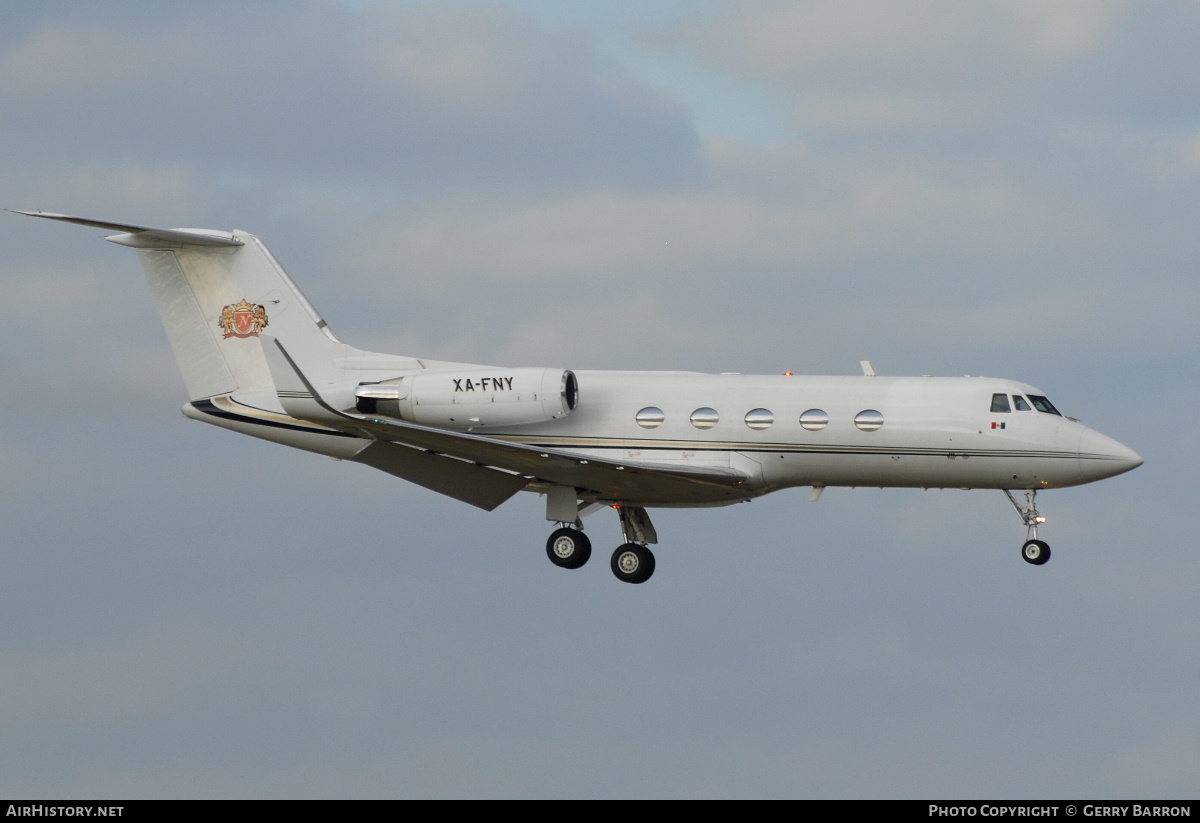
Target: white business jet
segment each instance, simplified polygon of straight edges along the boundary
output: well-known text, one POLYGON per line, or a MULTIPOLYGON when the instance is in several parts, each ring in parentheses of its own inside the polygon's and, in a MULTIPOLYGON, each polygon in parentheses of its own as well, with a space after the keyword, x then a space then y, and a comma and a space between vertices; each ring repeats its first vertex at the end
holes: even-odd
POLYGON ((814 502, 827 486, 1003 489, 1028 530, 1021 556, 1034 566, 1046 563, 1051 549, 1036 534, 1044 519, 1035 506, 1038 490, 1084 484, 1127 472, 1143 463, 1136 452, 1060 413, 1042 391, 1016 381, 988 378, 879 377, 865 360, 862 376, 812 376, 593 371, 485 366, 360 351, 339 341, 256 235, 240 231, 148 228, 41 212, 19 213, 118 232, 105 239, 137 250, 191 398, 182 408, 185 416, 258 438, 370 466, 489 511, 523 489, 546 496, 546 519, 558 525, 547 541, 547 556, 559 568, 580 568, 592 554, 582 518, 606 506, 617 510, 625 542, 612 553, 611 570, 620 581, 642 584, 654 572, 657 535, 646 509, 729 505, 789 487, 811 487, 814 502))

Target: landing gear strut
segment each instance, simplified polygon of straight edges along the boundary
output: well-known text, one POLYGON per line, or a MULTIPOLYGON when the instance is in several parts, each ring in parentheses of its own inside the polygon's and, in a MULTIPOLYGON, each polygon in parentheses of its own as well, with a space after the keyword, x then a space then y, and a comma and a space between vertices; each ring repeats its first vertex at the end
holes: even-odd
POLYGON ((1051 553, 1049 545, 1045 542, 1037 539, 1037 526, 1045 522, 1046 518, 1040 515, 1036 508, 1036 489, 1025 490, 1026 506, 1021 506, 1010 491, 1006 489, 1005 493, 1027 528, 1027 539, 1021 550, 1022 558, 1027 562, 1034 565, 1043 565, 1050 559, 1051 553))

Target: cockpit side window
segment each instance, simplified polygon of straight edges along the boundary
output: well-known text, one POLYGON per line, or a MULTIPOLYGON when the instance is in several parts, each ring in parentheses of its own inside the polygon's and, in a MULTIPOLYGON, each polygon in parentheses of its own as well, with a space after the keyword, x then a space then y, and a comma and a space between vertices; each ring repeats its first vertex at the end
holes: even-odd
POLYGON ((992 398, 990 411, 993 413, 1010 413, 1011 409, 1007 395, 1003 393, 992 394, 992 398))
POLYGON ((1028 399, 1038 411, 1051 414, 1062 416, 1061 414, 1045 396, 1040 396, 1030 394, 1028 399))
POLYGON ((1028 411, 1032 410, 1028 403, 1026 402, 1025 398, 1020 395, 1015 395, 1014 393, 1013 398, 1015 405, 1017 411, 1028 411))

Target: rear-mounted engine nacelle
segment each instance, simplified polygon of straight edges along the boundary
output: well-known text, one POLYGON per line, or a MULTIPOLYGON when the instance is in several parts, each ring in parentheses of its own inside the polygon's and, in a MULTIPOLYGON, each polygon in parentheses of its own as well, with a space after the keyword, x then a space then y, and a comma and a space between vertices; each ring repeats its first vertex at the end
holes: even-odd
POLYGON ((434 371, 381 382, 360 384, 355 388, 356 408, 360 413, 383 416, 435 427, 463 429, 534 424, 564 417, 575 407, 578 396, 577 380, 570 370, 535 368, 483 369, 471 371, 434 371))

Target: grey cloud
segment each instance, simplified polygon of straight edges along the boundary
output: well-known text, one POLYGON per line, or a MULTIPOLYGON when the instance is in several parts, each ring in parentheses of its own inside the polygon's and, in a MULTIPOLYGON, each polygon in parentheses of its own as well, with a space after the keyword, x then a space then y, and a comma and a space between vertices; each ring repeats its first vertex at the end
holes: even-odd
POLYGON ((687 112, 667 96, 640 83, 598 53, 586 32, 542 29, 525 16, 496 5, 445 4, 349 9, 335 3, 311 3, 282 15, 250 5, 228 15, 194 12, 183 17, 148 15, 122 21, 61 21, 29 27, 8 40, 0 61, 8 80, 0 96, 7 113, 0 134, 12 152, 63 162, 80 157, 111 162, 166 164, 185 160, 210 172, 283 182, 298 175, 349 178, 418 187, 435 179, 441 187, 503 186, 514 190, 567 189, 598 185, 647 188, 684 184, 698 173, 697 140, 687 112))
POLYGON ((1163 128, 1195 128, 1196 75, 1191 44, 1200 28, 1200 11, 1191 3, 1100 2, 1083 4, 1019 2, 956 3, 951 0, 885 0, 851 5, 823 0, 809 3, 731 3, 705 17, 678 25, 676 46, 712 66, 776 86, 793 101, 799 128, 812 132, 828 131, 840 139, 867 134, 901 136, 959 148, 967 137, 993 150, 1020 141, 1049 142, 1048 125, 1064 118, 1163 128))

